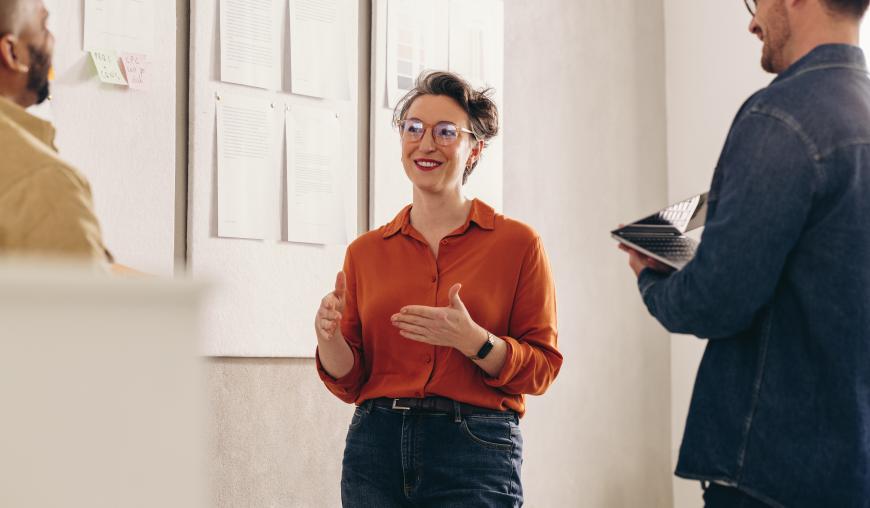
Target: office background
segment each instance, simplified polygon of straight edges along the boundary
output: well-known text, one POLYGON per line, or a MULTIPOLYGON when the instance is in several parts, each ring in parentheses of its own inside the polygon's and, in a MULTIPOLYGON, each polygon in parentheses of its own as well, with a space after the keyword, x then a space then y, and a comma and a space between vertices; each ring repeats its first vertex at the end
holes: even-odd
MULTIPOLYGON (((702 342, 688 337, 671 337, 645 314, 625 260, 606 234, 614 225, 706 188, 731 119, 742 101, 771 79, 759 70, 760 43, 747 32, 749 17, 740 1, 714 2, 691 0, 504 0, 503 205, 506 214, 531 224, 541 233, 553 265, 559 301, 560 346, 566 361, 559 379, 544 397, 531 398, 522 426, 527 446, 523 473, 528 506, 651 507, 700 507, 700 486, 671 476, 702 342)), ((189 86, 190 15, 204 0, 158 0, 157 38, 154 88, 145 94, 96 84, 81 46, 82 27, 79 1, 46 0, 57 39, 58 78, 51 113, 59 131, 60 152, 90 178, 107 243, 121 262, 165 277, 184 270, 188 259, 189 86)), ((311 359, 221 357, 208 360, 208 392, 213 426, 208 458, 213 470, 211 506, 337 506, 341 455, 351 408, 329 395, 318 380, 311 359)), ((360 97, 369 97, 371 3, 359 0, 360 97)), ((371 170, 363 156, 359 181, 364 188, 371 170)))

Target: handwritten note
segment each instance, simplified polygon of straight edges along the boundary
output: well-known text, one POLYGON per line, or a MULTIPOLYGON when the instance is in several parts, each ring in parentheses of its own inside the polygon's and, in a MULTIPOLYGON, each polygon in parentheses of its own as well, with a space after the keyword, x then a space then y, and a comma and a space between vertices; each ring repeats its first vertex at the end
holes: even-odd
POLYGON ((122 53, 121 58, 127 81, 131 89, 142 90, 147 90, 150 86, 150 62, 147 56, 142 54, 122 53))
POLYGON ((90 54, 97 71, 99 79, 104 83, 119 85, 126 85, 128 84, 123 74, 119 64, 119 57, 115 51, 105 51, 91 50, 90 54))

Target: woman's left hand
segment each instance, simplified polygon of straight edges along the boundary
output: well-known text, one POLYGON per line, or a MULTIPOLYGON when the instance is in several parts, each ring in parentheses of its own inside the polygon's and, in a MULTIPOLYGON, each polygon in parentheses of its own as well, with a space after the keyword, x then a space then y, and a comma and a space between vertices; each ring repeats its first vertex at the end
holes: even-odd
POLYGON ((409 339, 437 346, 444 346, 456 348, 466 356, 474 356, 488 338, 488 332, 473 321, 459 295, 461 284, 456 284, 449 290, 449 299, 450 303, 448 307, 406 306, 398 313, 391 317, 392 324, 398 328, 401 335, 409 339))

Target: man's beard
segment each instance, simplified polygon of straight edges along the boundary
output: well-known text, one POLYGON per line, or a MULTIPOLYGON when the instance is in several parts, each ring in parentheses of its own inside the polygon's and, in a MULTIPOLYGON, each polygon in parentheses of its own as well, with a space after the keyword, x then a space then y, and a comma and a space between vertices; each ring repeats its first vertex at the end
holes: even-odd
POLYGON ((29 44, 28 48, 30 56, 31 62, 28 73, 27 89, 36 95, 36 104, 40 104, 48 98, 50 94, 50 86, 48 77, 51 65, 50 58, 47 53, 29 44))
POLYGON ((788 19, 788 14, 782 1, 779 1, 773 5, 765 33, 764 42, 762 53, 762 68, 769 73, 778 74, 786 70, 787 65, 785 61, 784 50, 787 43, 791 37, 791 31, 788 19))

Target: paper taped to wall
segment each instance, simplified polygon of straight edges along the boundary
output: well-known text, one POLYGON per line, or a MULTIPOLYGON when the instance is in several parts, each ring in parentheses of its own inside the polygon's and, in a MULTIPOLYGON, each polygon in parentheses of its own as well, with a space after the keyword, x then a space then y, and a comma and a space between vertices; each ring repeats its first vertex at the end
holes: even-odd
POLYGON ((291 93, 316 97, 343 100, 350 99, 348 43, 347 34, 351 32, 349 28, 349 14, 352 10, 351 0, 289 0, 290 12, 290 39, 291 93))
POLYGON ((292 106, 286 113, 287 185, 287 212, 285 238, 291 242, 319 244, 347 244, 347 239, 343 186, 344 175, 339 166, 341 127, 339 120, 333 111, 297 106, 292 106))
POLYGON ((221 81, 273 90, 281 89, 281 50, 280 21, 284 13, 282 8, 283 4, 278 0, 220 0, 220 39, 221 81))
POLYGON ((85 0, 84 35, 84 47, 86 51, 107 49, 144 54, 153 54, 154 49, 155 25, 155 0, 85 0))
POLYGON ((266 222, 265 211, 267 177, 273 164, 272 133, 274 122, 274 107, 268 100, 226 94, 222 94, 217 100, 216 112, 218 161, 217 174, 217 201, 218 237, 264 239, 266 222))

